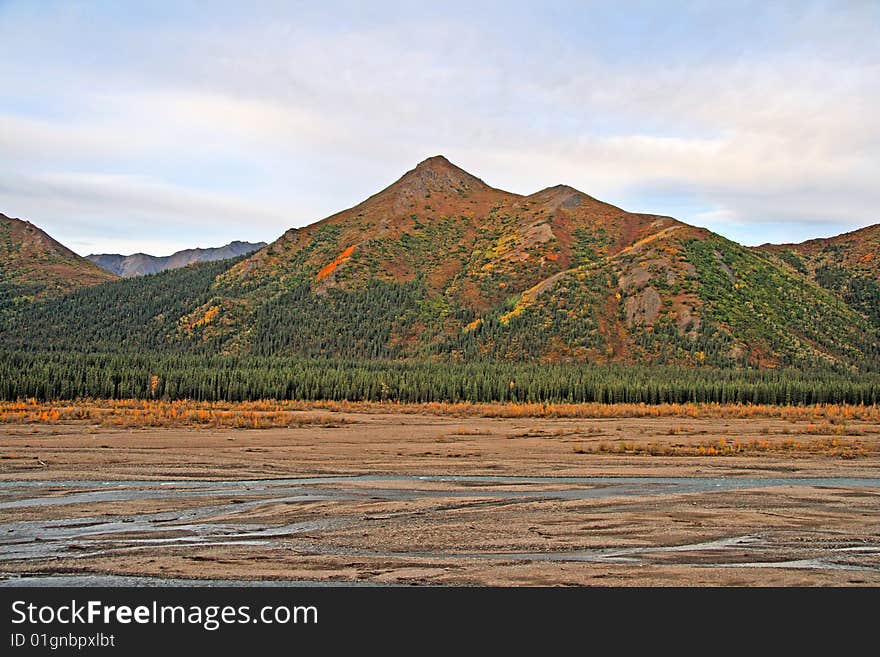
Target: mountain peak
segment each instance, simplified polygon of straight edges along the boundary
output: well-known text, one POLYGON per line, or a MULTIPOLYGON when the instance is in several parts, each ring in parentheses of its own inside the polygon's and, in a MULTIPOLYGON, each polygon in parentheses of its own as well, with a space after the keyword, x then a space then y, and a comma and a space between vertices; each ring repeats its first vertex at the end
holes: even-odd
POLYGON ((436 155, 427 158, 419 163, 416 167, 415 170, 434 169, 445 169, 456 168, 444 155, 436 155))
POLYGON ((597 199, 571 186, 564 184, 559 184, 538 191, 528 197, 529 199, 556 207, 560 207, 570 210, 582 207, 589 207, 597 211, 619 213, 625 212, 622 209, 597 199))
POLYGON ((435 155, 424 160, 415 167, 406 173, 387 189, 402 193, 407 196, 416 194, 445 193, 463 194, 474 191, 492 189, 485 182, 457 166, 441 155, 435 155))

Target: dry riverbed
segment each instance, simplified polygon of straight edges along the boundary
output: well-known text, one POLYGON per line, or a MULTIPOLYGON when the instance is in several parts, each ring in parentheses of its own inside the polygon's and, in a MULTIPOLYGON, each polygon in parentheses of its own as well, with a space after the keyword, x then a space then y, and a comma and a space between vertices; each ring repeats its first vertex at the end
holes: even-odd
POLYGON ((453 417, 433 414, 323 411, 319 420, 270 429, 115 428, 78 422, 0 424, 0 570, 7 583, 22 583, 24 576, 71 575, 79 583, 103 575, 146 576, 170 580, 264 580, 395 584, 534 585, 770 585, 880 585, 880 426, 852 419, 844 427, 777 418, 630 417, 589 419, 453 417))

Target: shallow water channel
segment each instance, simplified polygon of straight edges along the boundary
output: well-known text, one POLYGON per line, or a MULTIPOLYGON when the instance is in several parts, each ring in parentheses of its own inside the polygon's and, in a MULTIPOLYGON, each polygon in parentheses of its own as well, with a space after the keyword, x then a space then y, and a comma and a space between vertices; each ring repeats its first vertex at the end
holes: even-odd
MULTIPOLYGON (((240 523, 236 518, 263 506, 315 502, 378 501, 401 502, 439 498, 485 499, 498 501, 569 500, 621 497, 716 493, 787 486, 880 490, 880 478, 592 477, 439 476, 367 475, 240 481, 0 481, 0 572, 3 562, 22 561, 41 563, 58 558, 77 558, 169 547, 239 546, 283 547, 309 554, 337 554, 399 558, 450 558, 519 561, 641 563, 648 558, 675 551, 692 553, 733 549, 756 555, 755 559, 719 564, 723 566, 874 570, 880 545, 850 545, 834 548, 838 553, 812 558, 767 562, 758 558, 764 544, 760 535, 736 536, 694 544, 601 548, 585 550, 518 552, 402 552, 382 549, 358 550, 315 542, 314 533, 359 522, 361 518, 343 514, 289 524, 260 524, 244 517, 240 523), (182 508, 126 513, 115 506, 150 499, 168 509, 168 501, 186 501, 182 508), (52 519, 10 520, 15 513, 53 509, 52 519), (68 515, 54 506, 82 505, 68 515), (311 540, 298 545, 297 534, 310 533, 311 540), (871 556, 864 564, 852 561, 854 556, 871 556)), ((207 583, 235 586, 236 580, 170 580, 88 575, 54 575, 43 578, 21 578, 11 574, 0 580, 5 585, 39 584, 78 585, 89 584, 130 585, 207 583)))

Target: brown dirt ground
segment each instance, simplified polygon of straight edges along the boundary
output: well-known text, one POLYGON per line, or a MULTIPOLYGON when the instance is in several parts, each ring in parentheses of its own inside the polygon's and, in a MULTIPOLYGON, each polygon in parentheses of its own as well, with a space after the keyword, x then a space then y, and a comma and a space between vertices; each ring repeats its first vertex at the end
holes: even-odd
MULTIPOLYGON (((6 560, 0 566, 5 573, 99 573, 229 579, 341 580, 383 583, 498 585, 879 585, 880 577, 880 489, 827 486, 781 486, 734 491, 617 496, 586 499, 545 499, 540 493, 570 485, 555 482, 535 487, 535 497, 511 498, 503 490, 530 490, 530 484, 487 485, 485 497, 460 496, 464 484, 431 481, 418 485, 431 496, 392 500, 369 493, 372 483, 348 482, 343 487, 366 494, 336 499, 278 502, 268 492, 247 499, 266 501, 230 515, 224 511, 202 522, 234 522, 263 528, 331 518, 345 521, 272 541, 219 545, 167 545, 130 549, 123 534, 91 537, 88 544, 107 548, 40 559, 6 560), (578 552, 623 550, 622 560, 578 560, 578 552)), ((879 477, 880 426, 853 420, 839 441, 859 444, 848 458, 832 455, 810 424, 776 419, 625 418, 613 419, 454 418, 412 414, 347 414, 338 426, 263 430, 111 429, 77 425, 0 425, 0 481, 79 480, 86 491, 98 480, 266 479, 333 474, 716 477, 879 477), (680 450, 720 441, 763 442, 767 450, 726 456, 669 456, 611 453, 617 444, 666 446, 680 450)), ((1 523, 172 512, 231 502, 235 496, 218 492, 218 496, 6 508, 1 523)), ((34 495, 33 491, 4 489, 0 499, 7 501, 34 495)), ((383 489, 407 488, 411 483, 386 480, 383 489)), ((170 524, 155 535, 182 535, 170 524)), ((41 496, 64 495, 65 491, 45 488, 41 496)), ((323 484, 331 492, 342 484, 323 484)))

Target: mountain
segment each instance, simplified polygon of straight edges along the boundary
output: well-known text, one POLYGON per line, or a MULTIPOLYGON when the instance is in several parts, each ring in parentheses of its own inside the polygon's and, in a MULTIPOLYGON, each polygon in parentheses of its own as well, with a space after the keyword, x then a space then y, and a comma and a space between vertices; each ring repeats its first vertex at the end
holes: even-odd
POLYGON ((880 328, 880 223, 854 231, 828 238, 813 239, 802 243, 773 245, 767 244, 756 247, 758 251, 768 254, 776 261, 809 278, 825 289, 841 297, 848 305, 869 318, 876 327, 880 328))
POLYGON ((267 245, 263 242, 254 243, 238 241, 234 241, 221 247, 204 249, 200 248, 181 250, 169 256, 159 257, 141 253, 126 256, 117 254, 93 254, 85 257, 95 263, 103 269, 120 277, 128 277, 148 275, 171 269, 177 269, 196 262, 208 262, 233 258, 251 253, 267 245))
POLYGON ((114 283, 84 290, 21 315, 0 342, 22 348, 37 343, 61 350, 128 350, 389 361, 671 364, 678 366, 830 367, 847 371, 877 368, 879 339, 868 313, 845 302, 836 291, 767 250, 746 248, 711 232, 665 216, 631 213, 562 184, 526 196, 496 189, 437 155, 424 161, 388 187, 359 204, 303 228, 290 229, 275 242, 237 261, 195 267, 179 280, 167 272, 145 279, 114 283))
POLYGON ((439 156, 427 159, 390 186, 356 206, 301 229, 294 229, 218 277, 213 299, 183 319, 190 336, 219 342, 227 351, 248 350, 261 354, 340 355, 357 358, 432 358, 610 362, 657 362, 776 365, 791 363, 855 364, 877 343, 867 320, 814 282, 765 256, 707 231, 664 216, 630 213, 563 184, 525 196, 496 189, 439 156))
POLYGON ((116 278, 75 253, 55 240, 39 228, 29 222, 0 214, 0 310, 19 301, 57 297, 76 289, 112 280, 116 278))

